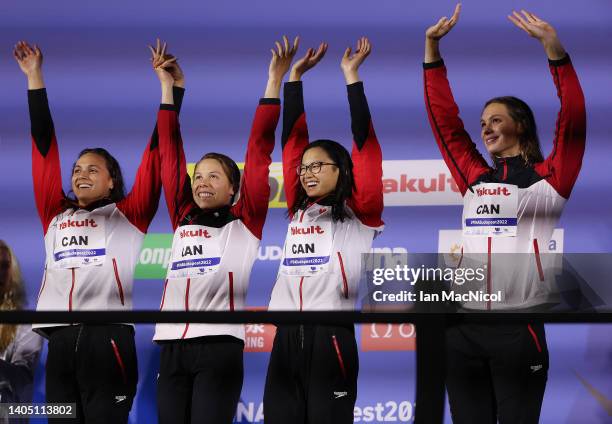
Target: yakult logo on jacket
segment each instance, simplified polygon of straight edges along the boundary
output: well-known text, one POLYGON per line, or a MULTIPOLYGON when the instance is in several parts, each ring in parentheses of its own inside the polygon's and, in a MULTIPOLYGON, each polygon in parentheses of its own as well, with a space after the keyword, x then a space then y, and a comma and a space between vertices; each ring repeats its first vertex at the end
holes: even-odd
POLYGON ((179 235, 181 239, 185 238, 186 237, 199 237, 210 238, 212 237, 207 230, 203 229, 198 229, 200 230, 184 230, 180 231, 179 235))
POLYGON ((298 227, 291 227, 291 234, 294 235, 301 235, 320 234, 324 234, 325 231, 318 225, 310 225, 312 226, 306 228, 298 227))
POLYGON ((507 187, 498 187, 497 189, 485 188, 478 188, 477 187, 476 192, 478 196, 484 196, 488 195, 495 196, 510 196, 511 194, 507 187))
POLYGON ((76 220, 71 220, 69 219, 60 223, 59 226, 59 230, 63 230, 67 228, 84 227, 89 227, 94 228, 98 226, 93 218, 88 218, 90 219, 76 220))

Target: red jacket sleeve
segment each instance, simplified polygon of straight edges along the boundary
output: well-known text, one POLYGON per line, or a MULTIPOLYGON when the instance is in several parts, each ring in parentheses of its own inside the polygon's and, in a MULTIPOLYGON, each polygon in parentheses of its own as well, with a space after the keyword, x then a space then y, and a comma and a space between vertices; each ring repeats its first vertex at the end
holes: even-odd
POLYGON ((28 101, 31 124, 32 146, 32 171, 34 192, 37 209, 45 236, 52 219, 63 210, 65 202, 65 195, 62 188, 60 164, 58 146, 48 102, 46 89, 28 90, 28 101))
POLYGON ((463 196, 470 185, 474 183, 481 175, 491 170, 464 128, 463 123, 459 116, 459 110, 454 100, 447 77, 447 73, 443 61, 424 64, 424 87, 425 103, 431 127, 435 138, 444 160, 463 196))
POLYGON ((197 206, 193 200, 191 181, 187 172, 186 162, 177 114, 170 105, 167 110, 160 110, 160 115, 158 119, 158 129, 160 142, 161 176, 165 198, 173 229, 176 230, 184 216, 193 208, 197 206))
MULTIPOLYGON (((161 192, 161 168, 158 141, 154 135, 147 145, 143 154, 136 176, 134 184, 131 190, 124 199, 118 202, 117 206, 132 224, 136 226, 141 232, 146 233, 147 229, 156 213, 161 192)), ((162 110, 158 111, 158 124, 165 113, 175 113, 162 110)))
POLYGON ((353 172, 355 186, 348 204, 362 223, 371 227, 379 227, 384 224, 382 220, 383 205, 382 166, 382 152, 375 133, 362 81, 347 86, 348 97, 351 115, 351 127, 354 141, 352 150, 353 172))
POLYGON ((296 201, 296 195, 298 184, 300 184, 299 177, 296 172, 296 168, 301 164, 301 159, 304 149, 308 146, 309 140, 308 131, 304 109, 303 90, 302 81, 284 83, 283 123, 282 146, 283 183, 287 204, 288 210, 291 211, 296 201))
POLYGON ((267 214, 270 194, 269 175, 269 167, 271 163, 271 155, 274 148, 275 138, 275 132, 280 114, 280 100, 265 98, 260 100, 255 114, 248 143, 244 169, 242 177, 239 200, 231 209, 233 215, 240 218, 253 235, 260 239, 267 214))
POLYGON ((546 179, 562 197, 568 198, 581 168, 585 148, 586 132, 586 122, 585 99, 578 78, 568 55, 564 58, 556 61, 549 60, 550 69, 561 105, 557 118, 552 152, 543 162, 536 164, 535 171, 546 179))

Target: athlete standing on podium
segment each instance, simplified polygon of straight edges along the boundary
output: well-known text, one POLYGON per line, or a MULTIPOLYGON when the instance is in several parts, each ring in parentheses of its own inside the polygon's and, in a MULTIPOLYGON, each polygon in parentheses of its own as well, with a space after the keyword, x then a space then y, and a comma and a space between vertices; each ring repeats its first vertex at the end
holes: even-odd
MULTIPOLYGON (((347 47, 341 63, 347 86, 354 144, 351 156, 340 143, 328 139, 309 142, 304 109, 301 76, 320 61, 328 46, 323 42, 316 52, 311 49, 293 65, 289 83, 285 83, 282 148, 284 184, 290 220, 280 267, 269 305, 269 310, 354 310, 361 268, 361 254, 369 252, 374 238, 383 228, 382 155, 374 130, 362 82, 358 79, 358 70, 372 49, 366 37, 359 39, 354 55, 347 47)), ((264 395, 264 411, 266 424, 302 423, 331 424, 352 423, 357 389, 358 355, 353 326, 305 325, 294 326, 280 325, 277 329, 269 364, 264 395)))
MULTIPOLYGON (((525 11, 507 16, 512 23, 542 43, 561 105, 554 134, 552 153, 545 160, 540 150, 534 115, 525 102, 512 96, 497 97, 487 101, 481 115, 481 137, 494 165, 489 166, 465 131, 446 76, 446 68, 439 51, 439 42, 458 21, 460 9, 458 4, 451 19, 442 18, 426 31, 424 70, 425 103, 434 135, 444 159, 463 195, 463 259, 481 256, 487 269, 486 292, 503 291, 504 302, 470 302, 462 305, 465 310, 528 310, 557 302, 551 261, 539 252, 547 246, 581 168, 586 136, 586 118, 584 97, 574 68, 553 27, 533 14, 525 11)), ((497 325, 460 324, 447 329, 447 385, 453 423, 538 423, 547 378, 548 354, 543 323, 532 323, 528 325, 511 324, 497 325)))
MULTIPOLYGON (((27 78, 32 140, 32 170, 35 202, 43 228, 46 257, 45 269, 37 303, 37 310, 73 311, 92 310, 109 310, 128 311, 132 309, 132 290, 133 276, 143 238, 156 212, 161 191, 160 166, 158 148, 159 139, 156 129, 145 149, 131 192, 126 195, 121 170, 116 159, 103 148, 89 148, 82 151, 71 169, 71 195, 65 195, 62 186, 58 144, 47 98, 42 69, 43 56, 41 50, 20 41, 15 47, 14 56, 27 78)), ((88 423, 126 423, 136 391, 138 376, 133 326, 120 324, 85 325, 53 324, 37 324, 32 327, 49 339, 46 367, 46 403, 76 403, 77 418, 88 423)), ((160 109, 157 116, 160 121, 170 112, 160 109)))
MULTIPOLYGON (((256 109, 248 142, 242 182, 237 164, 228 156, 218 153, 207 153, 196 163, 192 181, 188 174, 179 125, 175 113, 159 121, 159 131, 168 137, 160 145, 163 188, 174 232, 171 260, 168 269, 160 307, 161 311, 231 311, 244 309, 251 269, 256 258, 267 214, 270 193, 269 168, 275 141, 275 132, 280 114, 280 90, 283 77, 287 73, 298 46, 298 39, 291 45, 285 36, 282 44, 277 42, 270 62, 265 92, 256 109)), ((243 355, 245 332, 244 325, 218 324, 156 324, 154 340, 162 346, 158 382, 158 411, 160 423, 191 423, 230 424, 235 413, 243 382, 243 355)), ((183 76, 173 57, 165 55, 158 48, 153 50, 153 62, 164 92, 169 95, 173 79, 183 76)), ((162 108, 173 109, 173 98, 165 96, 162 108)))

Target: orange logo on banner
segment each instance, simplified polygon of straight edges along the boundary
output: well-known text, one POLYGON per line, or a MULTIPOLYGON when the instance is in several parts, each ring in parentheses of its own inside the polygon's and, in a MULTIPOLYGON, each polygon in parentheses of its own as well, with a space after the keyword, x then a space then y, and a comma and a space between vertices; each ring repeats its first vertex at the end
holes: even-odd
POLYGON ((416 330, 414 325, 409 323, 398 324, 382 323, 374 323, 370 324, 363 324, 361 327, 361 351, 411 351, 415 350, 416 344, 416 330))
MULTIPOLYGON (((276 327, 271 324, 246 324, 245 329, 245 352, 270 352, 271 350, 276 331, 276 327)), ((268 308, 262 307, 258 307, 254 308, 247 308, 250 310, 265 310, 268 308)))

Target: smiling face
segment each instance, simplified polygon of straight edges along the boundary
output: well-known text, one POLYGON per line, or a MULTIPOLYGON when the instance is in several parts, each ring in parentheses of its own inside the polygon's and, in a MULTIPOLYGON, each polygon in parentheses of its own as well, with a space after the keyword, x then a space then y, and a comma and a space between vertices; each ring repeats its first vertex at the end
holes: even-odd
POLYGON ((516 156, 521 153, 519 140, 520 132, 520 126, 512 119, 505 104, 497 103, 491 103, 485 107, 482 113, 481 120, 481 137, 488 152, 492 155, 499 157, 507 157, 516 156))
POLYGON ((230 204, 232 197, 235 193, 232 184, 219 161, 215 159, 208 158, 200 161, 195 168, 192 185, 192 191, 194 202, 202 209, 216 209, 230 204))
POLYGON ((77 160, 73 169, 71 181, 72 185, 72 190, 76 197, 79 206, 84 207, 99 200, 109 197, 114 185, 113 181, 107 167, 105 159, 101 156, 94 153, 86 153, 77 160))
MULTIPOLYGON (((311 198, 321 198, 333 192, 336 188, 339 175, 339 170, 337 166, 333 165, 321 165, 319 173, 313 173, 311 168, 303 175, 300 176, 300 181, 302 186, 306 192, 307 196, 311 198)), ((328 164, 334 162, 323 148, 318 147, 314 147, 305 151, 302 157, 301 166, 308 166, 318 162, 328 164)))

